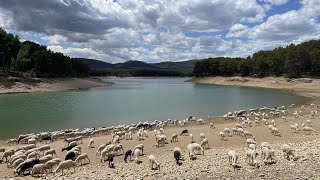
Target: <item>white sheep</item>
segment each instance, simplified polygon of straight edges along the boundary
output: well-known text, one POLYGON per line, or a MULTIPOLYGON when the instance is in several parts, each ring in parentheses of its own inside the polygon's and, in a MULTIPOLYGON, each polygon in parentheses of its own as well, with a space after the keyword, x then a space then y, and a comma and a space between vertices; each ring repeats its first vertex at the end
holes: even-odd
POLYGON ((203 155, 204 153, 204 151, 200 144, 194 143, 192 143, 188 145, 187 148, 189 151, 189 155, 190 159, 194 159, 196 154, 199 154, 199 150, 203 155))
POLYGON ((122 144, 118 144, 113 147, 113 151, 115 154, 116 156, 120 151, 120 154, 122 149, 122 154, 124 154, 124 149, 122 144))
POLYGON ((302 131, 306 133, 306 132, 310 132, 307 134, 311 135, 311 132, 316 132, 316 130, 310 127, 302 127, 302 131))
POLYGON ((257 158, 258 152, 257 154, 256 150, 248 149, 246 151, 246 161, 248 161, 248 164, 251 165, 257 165, 256 156, 257 158))
POLYGON ((189 136, 190 138, 190 142, 193 143, 194 142, 193 135, 191 132, 189 136))
POLYGON ((41 175, 42 173, 43 175, 43 171, 47 171, 45 169, 45 164, 42 163, 34 165, 31 172, 31 176, 34 177, 35 174, 38 173, 41 175))
POLYGON ((87 158, 89 164, 90 162, 90 160, 87 154, 85 153, 84 153, 80 155, 76 158, 75 162, 79 163, 80 162, 82 166, 82 161, 84 161, 84 164, 87 158))
POLYGON ((248 147, 249 149, 256 150, 256 144, 249 144, 248 147))
POLYGON ((68 144, 69 147, 73 146, 77 146, 78 145, 77 141, 73 141, 68 144))
POLYGON ((33 138, 32 138, 28 140, 28 144, 32 144, 36 145, 37 140, 33 138))
POLYGON ((115 145, 114 144, 110 144, 106 146, 101 153, 100 160, 101 163, 105 161, 105 157, 111 153, 112 153, 113 149, 115 145))
POLYGON ((245 138, 252 137, 253 137, 253 134, 252 133, 248 131, 244 131, 244 136, 245 138))
POLYGON ((88 146, 88 147, 93 148, 94 148, 94 139, 90 139, 88 146))
POLYGON ((271 163, 275 163, 275 158, 274 160, 275 154, 275 153, 273 149, 269 149, 268 147, 262 147, 262 158, 265 163, 266 164, 271 163))
POLYGON ((19 158, 21 159, 18 159, 12 162, 11 165, 12 168, 15 168, 25 161, 26 160, 19 158))
POLYGON ((209 124, 210 128, 215 129, 215 127, 213 123, 211 123, 209 124))
POLYGON ((75 166, 76 166, 75 162, 71 161, 73 160, 68 160, 66 161, 60 162, 58 166, 54 171, 54 173, 53 171, 54 175, 61 170, 62 171, 62 175, 64 175, 64 169, 70 170, 68 169, 73 168, 75 174, 75 166))
POLYGON ((134 161, 137 163, 139 163, 140 162, 139 157, 141 154, 142 156, 142 151, 141 150, 137 148, 138 149, 134 149, 133 152, 134 161))
POLYGON ((261 142, 261 148, 265 147, 271 150, 272 149, 273 149, 271 145, 267 142, 261 142))
POLYGON ((296 125, 290 125, 290 129, 293 130, 294 133, 298 133, 298 131, 300 131, 296 125))
POLYGON ((141 150, 142 154, 145 154, 143 153, 144 147, 144 145, 142 144, 138 144, 140 145, 136 145, 134 148, 134 150, 137 149, 141 150))
POLYGON ((5 148, 1 147, 0 148, 0 153, 4 153, 5 152, 5 148))
POLYGON ((9 146, 12 145, 18 144, 18 140, 15 138, 13 139, 11 139, 7 141, 7 143, 9 146))
POLYGON ((292 158, 295 158, 296 157, 294 153, 294 151, 291 146, 288 145, 288 144, 284 144, 282 145, 282 149, 284 157, 284 158, 289 159, 291 154, 292 158))
POLYGON ((58 157, 55 150, 54 149, 50 149, 43 154, 45 155, 56 155, 54 156, 58 157))
POLYGON ((258 143, 253 139, 246 139, 246 141, 247 145, 254 144, 258 143))
POLYGON ((97 157, 98 156, 102 154, 101 153, 103 150, 107 145, 108 144, 102 144, 98 149, 96 152, 97 157))
POLYGON ((229 128, 225 128, 223 132, 230 137, 232 137, 232 134, 229 128))
POLYGON ((225 140, 226 141, 227 140, 226 136, 224 132, 220 132, 219 135, 221 140, 225 140))
POLYGON ((206 138, 204 138, 201 142, 201 144, 200 144, 202 148, 207 149, 209 149, 208 139, 206 138))
POLYGON ((236 165, 237 167, 238 162, 237 164, 238 158, 238 154, 235 152, 237 151, 231 150, 228 151, 229 164, 235 167, 236 165))
POLYGON ((36 159, 40 158, 40 155, 38 151, 35 151, 31 153, 27 156, 27 159, 36 159))
POLYGON ((204 124, 204 120, 203 119, 199 119, 196 121, 200 124, 204 124))
POLYGON ((40 147, 39 146, 38 151, 39 151, 43 153, 44 156, 44 152, 49 150, 52 148, 48 145, 45 145, 40 147))
POLYGON ((159 161, 157 161, 155 156, 154 155, 150 155, 149 158, 150 166, 152 170, 154 169, 154 165, 156 165, 156 169, 160 170, 160 163, 157 162, 159 161))
POLYGON ((237 128, 232 128, 232 133, 233 135, 237 135, 238 133, 238 132, 237 128))
POLYGON ((49 160, 49 161, 45 163, 45 169, 50 169, 52 173, 52 169, 54 166, 58 166, 61 161, 59 158, 57 158, 55 159, 49 160))
POLYGON ((171 138, 171 142, 178 142, 178 135, 177 134, 173 134, 171 138))
POLYGON ((237 131, 239 136, 244 136, 244 129, 242 128, 238 128, 237 131))
POLYGON ((206 136, 202 133, 200 133, 200 139, 202 140, 206 138, 206 136))
POLYGON ((44 156, 39 159, 40 163, 43 163, 44 164, 50 160, 54 159, 52 158, 54 157, 50 154, 45 156, 44 156))

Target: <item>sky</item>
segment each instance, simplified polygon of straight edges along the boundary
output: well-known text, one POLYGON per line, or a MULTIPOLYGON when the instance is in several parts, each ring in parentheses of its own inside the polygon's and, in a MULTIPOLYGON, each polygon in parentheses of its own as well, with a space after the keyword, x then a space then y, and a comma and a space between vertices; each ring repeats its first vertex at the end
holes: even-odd
POLYGON ((123 62, 129 60, 138 60, 147 62, 180 61, 194 59, 202 59, 210 57, 245 57, 261 50, 269 50, 281 46, 285 46, 291 43, 296 44, 314 39, 320 39, 320 0, 144 0, 15 0, 0 0, 0 26, 10 33, 18 35, 22 41, 29 40, 45 45, 52 51, 61 52, 71 57, 79 57, 96 59, 112 63, 123 62))

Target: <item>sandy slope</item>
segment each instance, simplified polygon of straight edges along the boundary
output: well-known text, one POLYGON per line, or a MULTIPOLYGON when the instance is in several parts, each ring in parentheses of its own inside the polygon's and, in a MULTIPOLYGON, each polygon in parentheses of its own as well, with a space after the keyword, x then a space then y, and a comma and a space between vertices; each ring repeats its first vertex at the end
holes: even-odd
POLYGON ((105 82, 98 78, 55 78, 51 79, 39 78, 15 78, 11 77, 7 78, 0 77, 0 94, 13 93, 39 92, 65 91, 68 90, 87 89, 97 87, 98 87, 108 86, 112 84, 110 83, 105 82))
POLYGON ((309 97, 320 97, 320 80, 318 79, 312 79, 312 83, 296 82, 288 82, 285 78, 281 77, 271 77, 259 78, 243 77, 245 78, 237 77, 223 77, 217 76, 219 77, 213 77, 195 78, 188 81, 190 82, 206 84, 230 85, 243 86, 256 87, 271 88, 275 89, 288 90, 299 95, 309 97))
MULTIPOLYGON (((145 145, 145 156, 141 156, 142 163, 138 165, 132 161, 127 164, 123 162, 123 156, 119 156, 115 158, 116 169, 111 169, 104 163, 99 163, 99 157, 94 154, 98 146, 111 140, 111 135, 95 137, 95 148, 90 149, 86 146, 90 138, 86 138, 82 144, 83 152, 87 153, 91 160, 90 164, 82 166, 76 168, 76 173, 72 174, 70 170, 66 176, 61 176, 61 173, 55 176, 51 173, 47 175, 46 179, 185 179, 288 179, 320 179, 320 135, 316 134, 310 135, 305 135, 301 132, 296 134, 291 132, 289 128, 289 124, 300 123, 305 123, 306 119, 309 119, 310 107, 305 107, 303 117, 295 118, 291 116, 294 110, 290 108, 289 113, 286 123, 280 118, 275 119, 279 130, 282 136, 280 137, 271 135, 267 126, 254 126, 248 129, 255 135, 259 145, 263 141, 268 141, 275 147, 278 163, 266 167, 262 162, 260 168, 255 168, 251 167, 245 163, 244 150, 245 138, 237 136, 228 138, 228 141, 221 141, 218 134, 226 127, 230 128, 235 127, 236 122, 229 120, 215 119, 211 121, 216 124, 216 129, 210 129, 208 120, 204 125, 200 125, 193 123, 184 127, 175 127, 171 125, 165 128, 165 133, 169 139, 173 133, 179 133, 184 129, 189 129, 189 132, 193 133, 196 142, 200 143, 200 132, 204 133, 209 139, 210 149, 205 150, 205 155, 199 155, 196 160, 192 161, 188 158, 188 154, 186 148, 190 141, 188 136, 179 136, 179 142, 166 144, 164 147, 155 148, 155 138, 153 132, 149 130, 149 138, 143 141, 138 141, 134 134, 134 140, 122 140, 121 142, 126 150, 131 149, 136 145, 142 143, 145 145), (296 152, 301 158, 297 161, 289 161, 284 159, 280 148, 283 143, 289 143, 295 148, 296 152), (228 163, 228 158, 226 154, 229 149, 234 149, 240 154, 239 164, 243 167, 239 170, 234 170, 228 163), (176 165, 173 158, 172 149, 178 147, 182 148, 185 159, 180 166, 176 165), (149 154, 154 154, 161 164, 161 170, 150 170, 148 159, 149 154)), ((0 179, 34 179, 28 176, 22 178, 13 176, 13 169, 6 168, 6 164, 0 164, 0 179)), ((49 145, 58 152, 59 158, 63 159, 65 154, 60 151, 65 144, 60 140, 49 145)), ((316 117, 312 122, 315 129, 320 130, 320 118, 316 117)), ((0 146, 8 147, 4 141, 0 141, 0 146)), ((311 108, 319 111, 320 108, 311 108)), ((261 162, 261 156, 257 159, 261 162)), ((300 110, 300 106, 295 108, 300 110)), ((41 146, 41 143, 36 146, 41 146)), ((11 146, 10 148, 17 148, 11 146)))

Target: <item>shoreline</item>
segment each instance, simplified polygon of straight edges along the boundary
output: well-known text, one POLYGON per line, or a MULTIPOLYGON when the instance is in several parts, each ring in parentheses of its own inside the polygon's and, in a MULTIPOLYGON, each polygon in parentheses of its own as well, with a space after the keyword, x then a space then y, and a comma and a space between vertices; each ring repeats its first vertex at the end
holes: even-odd
POLYGON ((251 87, 264 88, 282 90, 292 93, 296 95, 301 96, 312 99, 320 99, 320 79, 309 79, 313 82, 305 83, 307 82, 299 82, 299 79, 289 82, 283 77, 267 77, 263 78, 241 77, 224 77, 219 76, 215 77, 201 77, 203 78, 197 77, 186 81, 198 84, 210 84, 221 85, 232 86, 251 87))
POLYGON ((77 90, 81 90, 99 87, 105 87, 110 86, 114 83, 104 81, 98 77, 78 78, 23 78, 9 77, 3 78, 5 77, 0 77, 0 95, 5 94, 15 94, 24 93, 47 92, 53 92, 64 91, 77 90))

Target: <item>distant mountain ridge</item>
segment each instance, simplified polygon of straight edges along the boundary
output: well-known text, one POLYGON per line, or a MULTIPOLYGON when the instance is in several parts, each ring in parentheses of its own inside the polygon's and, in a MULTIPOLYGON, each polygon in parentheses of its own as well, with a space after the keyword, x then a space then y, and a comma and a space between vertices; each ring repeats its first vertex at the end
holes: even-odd
POLYGON ((197 62, 201 60, 190 60, 178 62, 171 62, 169 61, 157 63, 148 63, 140 61, 134 60, 130 60, 123 63, 118 63, 114 64, 101 61, 93 59, 80 58, 76 58, 76 59, 81 61, 88 65, 92 70, 111 70, 109 69, 116 70, 163 70, 180 71, 178 72, 192 73, 193 70, 196 63, 197 62))

